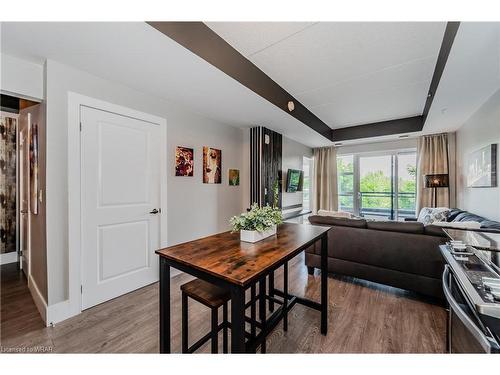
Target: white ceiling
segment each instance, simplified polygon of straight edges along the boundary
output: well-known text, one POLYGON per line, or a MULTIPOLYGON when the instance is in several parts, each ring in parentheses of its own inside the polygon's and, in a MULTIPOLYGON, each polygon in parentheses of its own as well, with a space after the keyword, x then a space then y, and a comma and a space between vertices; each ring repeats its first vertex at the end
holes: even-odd
POLYGON ((143 22, 129 23, 56 23, 52 22, 38 23, 10 23, 2 22, 1 27, 1 52, 41 64, 47 59, 51 59, 106 79, 181 105, 202 115, 230 125, 244 128, 257 125, 265 126, 281 133, 292 139, 312 147, 329 145, 331 142, 302 123, 267 101, 150 26, 143 22))
MULTIPOLYGON (((337 127, 421 114, 444 30, 445 23, 208 23, 221 35, 271 77, 332 127, 337 127)), ((161 33, 144 23, 1 23, 1 52, 40 63, 49 58, 107 79, 184 106, 207 117, 238 127, 266 126, 310 147, 329 145, 329 141, 161 33)), ((462 23, 456 38, 424 129, 425 133, 454 130, 466 121, 500 86, 500 23, 462 23)), ((398 135, 350 141, 345 144, 397 139, 398 135)))
POLYGON ((424 133, 435 133, 456 130, 478 110, 494 93, 500 89, 500 23, 470 22, 472 23, 461 23, 434 99, 424 129, 424 133))
POLYGON ((388 23, 331 22, 313 23, 228 22, 218 23, 214 22, 207 25, 289 92, 332 128, 336 128, 418 115, 422 113, 445 29, 445 22, 431 23, 418 22, 388 23))

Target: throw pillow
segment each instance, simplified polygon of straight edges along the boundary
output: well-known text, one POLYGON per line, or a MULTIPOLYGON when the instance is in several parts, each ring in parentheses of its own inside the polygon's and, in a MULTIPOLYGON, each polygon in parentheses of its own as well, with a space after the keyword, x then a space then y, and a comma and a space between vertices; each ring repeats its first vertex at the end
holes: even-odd
POLYGON ((450 211, 450 209, 446 207, 436 207, 438 208, 423 207, 420 212, 417 220, 425 225, 429 225, 438 222, 446 221, 447 216, 450 211))
POLYGON ((322 210, 318 210, 317 215, 322 216, 327 216, 339 218, 353 218, 354 215, 350 214, 352 213, 341 211, 334 211, 322 210))

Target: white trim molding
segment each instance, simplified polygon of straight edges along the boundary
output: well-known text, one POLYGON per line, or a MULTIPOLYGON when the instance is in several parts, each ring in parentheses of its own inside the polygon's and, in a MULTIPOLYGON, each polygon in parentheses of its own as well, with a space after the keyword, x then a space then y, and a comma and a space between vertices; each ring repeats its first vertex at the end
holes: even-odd
POLYGON ((18 253, 15 251, 11 251, 13 252, 4 253, 0 254, 0 265, 8 264, 17 262, 19 258, 18 257, 18 253))
POLYGON ((36 283, 32 277, 33 276, 29 275, 28 280, 28 287, 29 289, 35 304, 46 326, 48 326, 48 313, 47 304, 40 291, 36 283))
POLYGON ((69 230, 68 237, 68 272, 69 278, 68 299, 53 305, 49 305, 47 321, 51 323, 56 323, 81 313, 82 309, 81 297, 81 184, 80 113, 80 108, 83 106, 111 112, 160 125, 162 141, 160 168, 161 200, 160 243, 162 247, 167 245, 167 220, 167 141, 166 119, 118 105, 110 103, 72 92, 68 92, 68 226, 69 230))

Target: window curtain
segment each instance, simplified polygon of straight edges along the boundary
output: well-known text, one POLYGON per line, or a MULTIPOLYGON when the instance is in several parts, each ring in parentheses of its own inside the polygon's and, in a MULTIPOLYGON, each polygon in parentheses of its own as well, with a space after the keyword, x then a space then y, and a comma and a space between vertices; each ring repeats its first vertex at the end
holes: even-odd
MULTIPOLYGON (((434 190, 431 188, 425 188, 424 176, 428 174, 450 174, 449 164, 448 134, 438 134, 436 135, 428 135, 420 137, 417 142, 417 198, 416 211, 417 215, 423 207, 432 207, 434 190)), ((450 203, 450 199, 449 188, 437 188, 437 198, 438 206, 443 207, 449 207, 450 203)), ((453 183, 450 177, 450 184, 453 183)))
POLYGON ((319 209, 327 210, 338 210, 337 168, 336 151, 335 147, 326 147, 314 149, 313 187, 313 207, 312 209, 315 214, 319 209))

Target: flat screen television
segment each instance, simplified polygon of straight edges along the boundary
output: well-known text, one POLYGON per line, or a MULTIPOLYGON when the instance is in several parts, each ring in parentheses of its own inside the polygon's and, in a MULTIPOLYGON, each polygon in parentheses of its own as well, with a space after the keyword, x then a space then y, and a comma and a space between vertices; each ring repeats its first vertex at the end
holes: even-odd
POLYGON ((291 192, 302 191, 302 170, 288 169, 287 176, 286 188, 286 192, 291 192))

